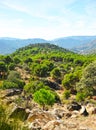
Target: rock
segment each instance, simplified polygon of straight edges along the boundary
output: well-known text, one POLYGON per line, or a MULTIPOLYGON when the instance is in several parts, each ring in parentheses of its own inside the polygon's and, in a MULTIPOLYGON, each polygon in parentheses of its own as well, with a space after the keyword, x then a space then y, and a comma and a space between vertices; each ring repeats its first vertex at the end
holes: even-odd
MULTIPOLYGON (((29 128, 31 125, 31 129, 35 128, 42 128, 46 123, 55 119, 57 118, 52 114, 50 112, 41 110, 40 109, 36 109, 32 111, 28 117, 27 121, 28 121, 30 125, 29 124, 29 128)), ((37 130, 38 129, 36 129, 36 130, 37 130)))
POLYGON ((88 113, 91 114, 96 114, 96 108, 95 107, 91 107, 88 109, 88 113))
POLYGON ((49 80, 46 80, 44 81, 46 85, 47 85, 51 88, 55 90, 60 90, 61 88, 57 83, 49 80))
POLYGON ((80 114, 86 116, 88 116, 89 115, 85 107, 86 106, 82 106, 82 108, 80 110, 80 114))
POLYGON ((86 108, 89 114, 96 114, 96 107, 92 104, 87 104, 86 108))
POLYGON ((64 117, 65 113, 66 113, 64 109, 56 108, 54 108, 52 112, 52 114, 56 116, 58 120, 59 119, 61 118, 64 117))
POLYGON ((67 106, 67 108, 69 111, 80 110, 81 108, 81 104, 80 106, 77 102, 73 102, 67 106))
POLYGON ((96 100, 96 96, 93 96, 92 99, 96 100))
POLYGON ((15 107, 12 111, 11 115, 10 113, 10 118, 20 119, 20 120, 24 121, 28 118, 29 112, 27 112, 25 108, 19 107, 15 107))
POLYGON ((76 111, 76 110, 72 112, 72 114, 71 118, 77 118, 79 115, 79 111, 76 111))
POLYGON ((80 126, 77 130, 94 130, 87 127, 80 126))
POLYGON ((5 96, 7 97, 17 95, 21 94, 22 91, 19 89, 9 89, 6 91, 6 95, 5 96))
POLYGON ((66 112, 65 117, 66 119, 71 117, 72 115, 72 113, 68 112, 66 112))
POLYGON ((42 130, 65 130, 66 128, 65 123, 64 125, 62 120, 51 120, 53 121, 49 121, 45 126, 43 126, 42 130))

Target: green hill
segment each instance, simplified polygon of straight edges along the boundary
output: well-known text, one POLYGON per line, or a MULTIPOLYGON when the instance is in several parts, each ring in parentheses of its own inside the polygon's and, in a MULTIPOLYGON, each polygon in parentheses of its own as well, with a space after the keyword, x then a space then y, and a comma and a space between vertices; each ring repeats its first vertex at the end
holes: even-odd
MULTIPOLYGON (((72 52, 63 48, 47 43, 42 43, 40 44, 31 44, 25 47, 21 48, 17 50, 13 53, 9 55, 0 55, 0 128, 3 129, 3 128, 13 130, 25 127, 24 125, 25 123, 27 127, 28 125, 28 120, 27 118, 30 111, 37 112, 41 113, 41 109, 43 113, 47 112, 46 117, 50 110, 55 110, 54 107, 62 112, 63 108, 65 113, 65 106, 66 104, 66 108, 71 103, 79 104, 76 102, 81 102, 85 104, 87 102, 94 104, 96 104, 96 101, 93 100, 93 96, 95 100, 96 92, 96 55, 80 55, 72 52), (15 106, 15 111, 14 109, 15 106)), ((32 119, 37 116, 39 115, 35 114, 32 119)), ((43 114, 42 118, 45 118, 44 114, 43 114)), ((27 128, 26 126, 26 130, 30 130, 27 128)), ((68 110, 66 110, 67 112, 68 114, 68 110)), ((52 116, 53 118, 53 113, 52 116)), ((66 116, 65 119, 66 121, 66 116)), ((77 121, 77 116, 76 119, 77 121)), ((85 116, 84 119, 85 121, 85 116)))

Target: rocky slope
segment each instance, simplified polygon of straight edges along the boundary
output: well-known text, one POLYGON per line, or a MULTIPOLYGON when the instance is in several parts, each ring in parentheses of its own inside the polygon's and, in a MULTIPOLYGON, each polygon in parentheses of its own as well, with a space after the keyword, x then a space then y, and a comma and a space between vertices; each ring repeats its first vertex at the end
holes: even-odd
POLYGON ((53 107, 49 107, 45 110, 44 110, 37 104, 32 100, 27 101, 29 100, 28 99, 23 97, 22 94, 23 93, 12 93, 12 90, 4 90, 0 92, 0 101, 2 101, 2 103, 7 105, 8 109, 9 110, 10 110, 9 118, 12 119, 10 118, 18 119, 22 121, 24 126, 26 126, 28 130, 96 130, 96 108, 95 104, 90 104, 92 103, 87 102, 87 104, 82 104, 82 105, 76 102, 71 101, 67 104, 62 103, 58 104, 56 103, 53 107), (22 101, 20 104, 16 103, 16 98, 20 97, 20 96, 22 97, 22 101), (27 104, 27 108, 25 107, 26 102, 27 104))

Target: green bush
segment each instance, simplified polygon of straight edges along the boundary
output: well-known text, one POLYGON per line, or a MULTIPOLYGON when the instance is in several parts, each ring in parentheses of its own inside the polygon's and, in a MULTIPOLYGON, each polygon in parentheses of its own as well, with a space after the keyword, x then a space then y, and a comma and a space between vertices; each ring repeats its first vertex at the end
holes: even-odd
POLYGON ((45 85, 42 81, 31 81, 30 83, 25 85, 24 88, 25 91, 29 93, 34 93, 42 88, 47 89, 51 89, 49 87, 45 85))
POLYGON ((16 83, 8 81, 4 80, 6 81, 3 81, 1 88, 4 89, 5 89, 18 88, 18 85, 16 83))
POLYGON ((40 89, 40 90, 34 93, 33 97, 34 101, 35 101, 42 106, 43 106, 43 110, 44 109, 46 105, 51 105, 52 106, 55 102, 55 97, 53 93, 49 90, 44 89, 40 89))
POLYGON ((15 71, 10 71, 7 78, 9 81, 13 81, 11 80, 15 78, 21 79, 20 74, 19 72, 15 71))
POLYGON ((70 91, 69 90, 65 90, 63 94, 63 97, 64 99, 68 99, 70 96, 70 91))
POLYGON ((26 83, 22 80, 17 78, 15 78, 11 81, 19 86, 18 87, 18 88, 23 89, 23 88, 25 84, 26 83))
POLYGON ((8 67, 10 71, 11 70, 14 70, 15 66, 15 64, 14 63, 10 63, 8 67))
POLYGON ((34 71, 34 75, 41 77, 43 77, 47 76, 48 68, 46 65, 42 65, 38 64, 39 65, 35 66, 34 71))
POLYGON ((83 71, 82 76, 79 82, 76 87, 76 88, 78 92, 82 92, 86 93, 87 96, 91 96, 95 94, 94 93, 96 90, 96 61, 92 63, 91 62, 88 66, 87 65, 83 71))
POLYGON ((78 92, 76 96, 76 100, 80 102, 85 100, 86 96, 86 94, 81 92, 78 92))
POLYGON ((7 79, 9 82, 12 82, 18 85, 19 86, 17 87, 22 89, 24 87, 25 83, 21 78, 19 73, 15 71, 10 71, 8 76, 7 79))
POLYGON ((59 69, 58 68, 54 68, 51 72, 52 73, 50 73, 52 78, 55 79, 59 79, 61 77, 61 73, 59 69))

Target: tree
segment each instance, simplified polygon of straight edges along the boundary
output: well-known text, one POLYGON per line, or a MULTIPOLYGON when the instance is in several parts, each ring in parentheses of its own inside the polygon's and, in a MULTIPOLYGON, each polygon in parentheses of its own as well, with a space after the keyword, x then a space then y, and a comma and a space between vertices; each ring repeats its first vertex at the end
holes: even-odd
POLYGON ((34 93, 33 97, 34 101, 35 101, 42 106, 43 106, 43 110, 44 109, 46 105, 51 105, 52 106, 55 102, 55 97, 53 93, 49 90, 44 89, 40 89, 40 90, 34 93))
POLYGON ((20 60, 18 56, 15 56, 14 59, 14 63, 18 64, 18 62, 19 64, 21 60, 20 60))
POLYGON ((10 71, 11 70, 14 70, 15 66, 15 64, 14 63, 10 63, 8 67, 10 71))
POLYGON ((47 76, 48 67, 45 65, 41 65, 37 64, 39 65, 35 66, 34 71, 34 75, 38 76, 43 77, 47 76))
POLYGON ((58 68, 54 68, 51 72, 51 76, 52 78, 57 80, 58 79, 60 78, 61 74, 60 70, 58 68))
POLYGON ((77 88, 75 88, 76 86, 76 82, 78 82, 79 78, 78 80, 78 76, 77 73, 70 73, 65 75, 63 81, 62 79, 62 84, 65 89, 69 90, 70 88, 71 92, 75 92, 73 91, 77 88))
POLYGON ((80 82, 78 83, 76 88, 78 89, 76 90, 82 92, 86 93, 87 96, 93 95, 94 93, 95 90, 96 92, 96 61, 92 63, 91 63, 84 69, 80 82))
POLYGON ((5 56, 4 60, 6 64, 8 64, 14 61, 12 59, 10 56, 5 56))
POLYGON ((63 97, 64 99, 68 99, 70 96, 70 91, 69 90, 65 90, 63 94, 63 97))
POLYGON ((8 74, 7 80, 14 83, 18 85, 19 86, 17 87, 22 89, 24 87, 25 83, 21 78, 19 73, 16 71, 10 71, 9 76, 8 74))
POLYGON ((4 78, 5 75, 7 71, 7 67, 5 63, 4 62, 0 62, 0 78, 4 78))
POLYGON ((3 82, 1 86, 2 89, 8 89, 15 88, 19 88, 17 84, 13 82, 7 81, 6 80, 4 81, 3 82))
POLYGON ((51 89, 47 86, 45 86, 45 84, 41 81, 31 81, 30 83, 25 85, 24 88, 25 91, 29 93, 33 93, 32 94, 39 90, 43 88, 46 89, 51 89))
POLYGON ((11 81, 12 81, 12 79, 16 78, 21 79, 20 74, 19 72, 15 71, 10 71, 8 76, 7 79, 11 81))
POLYGON ((27 63, 27 64, 32 62, 32 58, 29 57, 25 59, 24 62, 27 63))

